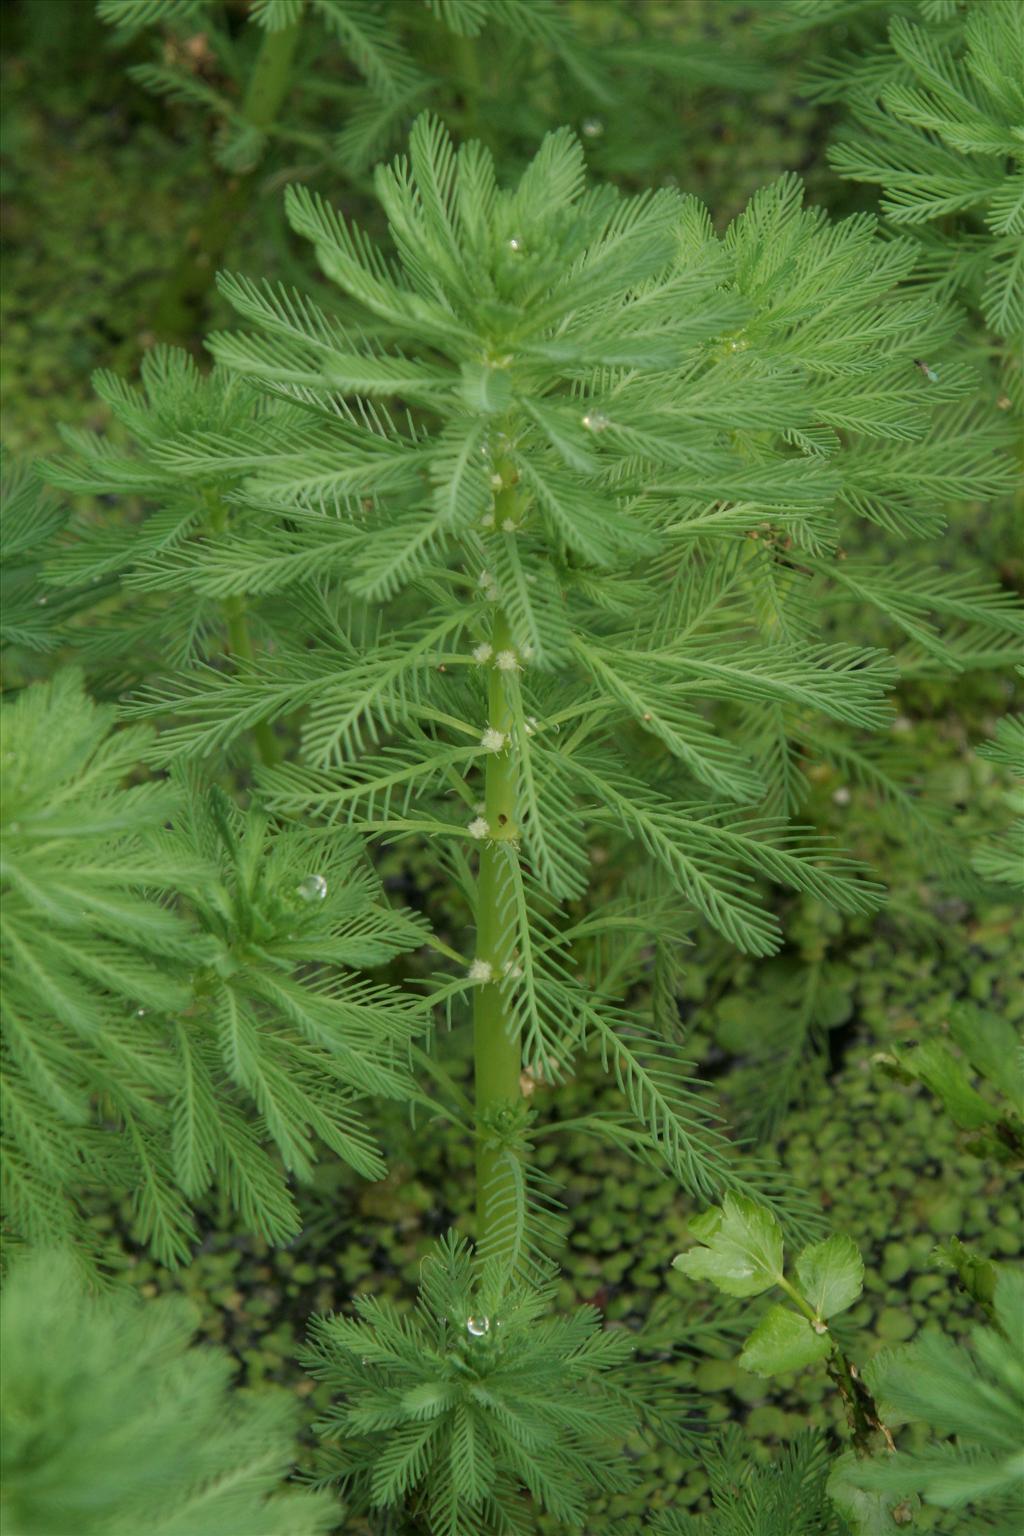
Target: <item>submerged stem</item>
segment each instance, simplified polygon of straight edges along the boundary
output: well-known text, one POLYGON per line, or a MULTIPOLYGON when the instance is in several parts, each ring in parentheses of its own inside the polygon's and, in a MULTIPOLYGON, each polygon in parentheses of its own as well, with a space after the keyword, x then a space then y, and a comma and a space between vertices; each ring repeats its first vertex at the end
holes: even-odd
POLYGON ((893 1454, 896 1448, 891 1432, 882 1420, 872 1394, 868 1390, 856 1368, 833 1338, 833 1351, 827 1362, 827 1370, 843 1401, 855 1448, 861 1456, 870 1454, 873 1448, 872 1439, 874 1431, 881 1434, 888 1451, 893 1454))
POLYGON ((299 20, 277 30, 265 31, 247 88, 242 109, 244 118, 255 127, 266 130, 274 123, 290 84, 292 63, 300 28, 299 20))
POLYGON ((465 34, 456 34, 453 40, 457 72, 463 103, 465 131, 467 137, 481 138, 479 108, 481 93, 480 63, 474 38, 465 34))
MULTIPOLYGON (((245 211, 254 183, 254 166, 216 184, 205 202, 203 216, 195 243, 189 246, 167 278, 155 304, 152 323, 158 336, 191 343, 201 327, 202 310, 229 241, 245 211)), ((264 33, 242 103, 241 116, 253 127, 264 133, 274 126, 292 80, 292 64, 301 24, 297 21, 286 27, 264 33)))

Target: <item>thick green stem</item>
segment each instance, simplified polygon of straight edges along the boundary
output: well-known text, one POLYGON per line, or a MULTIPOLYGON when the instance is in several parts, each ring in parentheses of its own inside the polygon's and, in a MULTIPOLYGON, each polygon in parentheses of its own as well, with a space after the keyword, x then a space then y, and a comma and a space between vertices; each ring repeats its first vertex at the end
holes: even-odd
MULTIPOLYGON (((484 818, 488 825, 488 835, 481 852, 477 890, 477 963, 488 967, 491 980, 477 982, 474 1000, 474 1052, 477 1131, 477 1244, 487 1241, 490 1235, 496 1209, 507 1199, 513 1184, 511 1171, 502 1167, 507 1156, 488 1134, 488 1122, 501 1107, 516 1104, 520 1098, 521 1048, 500 982, 515 959, 514 937, 507 922, 508 858, 516 856, 516 771, 509 746, 490 754, 486 769, 484 818)), ((505 673, 492 661, 489 685, 488 730, 499 732, 508 742, 513 720, 506 696, 505 673)), ((492 644, 494 658, 512 649, 507 620, 499 610, 494 621, 492 644)))

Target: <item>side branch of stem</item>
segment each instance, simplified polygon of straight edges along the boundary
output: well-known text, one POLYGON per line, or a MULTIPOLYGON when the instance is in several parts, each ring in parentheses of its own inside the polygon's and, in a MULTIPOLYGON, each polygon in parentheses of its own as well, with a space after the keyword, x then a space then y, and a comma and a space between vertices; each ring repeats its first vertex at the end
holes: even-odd
MULTIPOLYGON (((245 664, 253 662, 255 650, 244 597, 239 594, 223 598, 222 607, 228 631, 228 650, 231 656, 245 664)), ((280 756, 277 739, 269 722, 264 720, 255 723, 252 734, 262 762, 267 766, 277 762, 280 756)), ((227 526, 227 510, 220 496, 209 490, 204 496, 209 512, 209 529, 215 535, 222 534, 227 526)))

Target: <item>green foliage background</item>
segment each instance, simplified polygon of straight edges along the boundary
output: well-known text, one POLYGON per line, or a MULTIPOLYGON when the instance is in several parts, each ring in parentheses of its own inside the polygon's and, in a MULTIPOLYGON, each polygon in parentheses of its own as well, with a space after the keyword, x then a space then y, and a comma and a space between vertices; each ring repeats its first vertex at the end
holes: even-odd
MULTIPOLYGON (((991 1258, 1021 1259, 1021 1233, 1011 1173, 977 1160, 923 1086, 892 1083, 877 1058, 941 1022, 964 999, 1024 1020, 1024 918, 997 889, 957 887, 888 834, 878 793, 823 764, 812 773, 814 820, 884 872, 893 894, 883 915, 838 919, 804 897, 787 900, 787 949, 771 960, 742 959, 711 942, 685 959, 682 978, 689 1047, 744 1127, 767 1139, 840 1229, 856 1235, 868 1260, 866 1292, 847 1320, 879 1347, 908 1341, 930 1320, 965 1332, 971 1306, 933 1254, 936 1239, 957 1235, 991 1258), (796 1101, 786 1113, 764 1114, 766 1071, 796 1101), (746 1022, 754 1009, 764 1024, 761 1049, 752 1052, 746 1022)), ((166 302, 183 250, 203 255, 196 214, 221 178, 211 137, 185 106, 154 99, 123 72, 153 56, 148 38, 118 39, 84 3, 20 0, 6 7, 3 88, 4 285, 2 293, 4 445, 20 454, 52 451, 56 422, 105 429, 110 417, 87 383, 94 367, 133 373, 141 349, 157 341, 197 342, 228 317, 211 287, 185 311, 166 302)), ((789 169, 802 172, 812 202, 839 214, 877 205, 872 187, 834 177, 826 153, 841 107, 799 85, 806 69, 846 46, 869 47, 908 5, 757 5, 738 0, 649 0, 643 20, 697 60, 696 74, 667 79, 639 44, 634 66, 645 88, 606 104, 559 68, 527 97, 502 97, 496 67, 479 84, 479 103, 460 103, 457 81, 442 79, 440 107, 458 135, 494 100, 494 136, 514 171, 536 136, 563 119, 581 130, 593 172, 626 186, 677 184, 709 205, 721 230, 755 189, 789 169), (724 36, 738 55, 728 68, 712 66, 724 36)), ((97 1245, 120 1241, 126 1280, 146 1297, 182 1292, 198 1305, 199 1335, 229 1349, 247 1386, 284 1385, 298 1399, 309 1453, 312 1421, 330 1398, 294 1361, 307 1317, 358 1291, 407 1296, 426 1251, 462 1204, 470 1151, 393 1114, 380 1122, 391 1170, 382 1184, 362 1184, 339 1159, 299 1194, 302 1235, 284 1250, 233 1235, 229 1215, 211 1202, 199 1213, 201 1246, 192 1264, 172 1274, 133 1246, 130 1209, 89 1209, 97 1245)), ((662 1179, 585 1140, 550 1149, 548 1170, 569 1193, 574 1235, 561 1256, 560 1305, 597 1302, 612 1322, 649 1327, 661 1375, 691 1392, 708 1424, 740 1420, 764 1461, 807 1422, 828 1428, 839 1406, 810 1372, 768 1387, 733 1363, 738 1332, 727 1306, 703 1300, 656 1347, 665 1294, 682 1306, 686 1285, 668 1269, 690 1208, 662 1179)), ((900 684, 898 730, 928 773, 925 787, 965 839, 996 837, 1009 822, 1003 768, 974 754, 1010 703, 1005 675, 982 673, 951 683, 922 674, 900 684)), ((280 186, 299 166, 328 198, 338 195, 337 171, 289 145, 268 155, 217 256, 227 268, 310 279, 280 221, 280 186)), ((1012 534, 1020 508, 961 505, 929 554, 955 572, 969 564, 1012 589, 1024 587, 1024 557, 1012 534)), ((707 1508, 708 1474, 691 1450, 636 1447, 641 1485, 603 1501, 607 1531, 626 1513, 707 1508)), ((445 901, 418 863, 386 853, 379 872, 394 891, 413 892, 444 933, 445 901)), ((542 1114, 570 1118, 604 1091, 603 1079, 582 1075, 558 1095, 541 1083, 534 1093, 542 1114)), ((375 226, 364 172, 345 186, 346 209, 375 226)), ((603 8, 583 0, 568 9, 600 42, 603 8)), ((359 82, 341 66, 337 86, 351 92, 359 82)), ((35 675, 39 661, 23 657, 23 676, 35 675)), ((616 870, 601 873, 613 895, 616 870)))

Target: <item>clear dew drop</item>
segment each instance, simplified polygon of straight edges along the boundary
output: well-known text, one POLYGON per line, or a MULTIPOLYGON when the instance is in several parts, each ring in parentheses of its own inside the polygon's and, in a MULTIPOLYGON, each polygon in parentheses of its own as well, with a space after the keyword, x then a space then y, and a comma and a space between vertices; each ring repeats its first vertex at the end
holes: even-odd
POLYGON ((513 237, 508 240, 508 248, 514 252, 518 252, 522 250, 522 243, 520 239, 516 237, 513 237))
POLYGON ((140 1018, 145 1017, 148 1011, 145 1007, 140 1007, 135 1010, 135 1017, 140 1018))
POLYGON ((609 418, 602 411, 588 411, 582 418, 582 425, 589 431, 597 433, 606 430, 610 424, 609 418))
POLYGON ((309 874, 298 884, 297 893, 301 899, 307 902, 321 901, 325 899, 328 891, 327 880, 320 874, 309 874))
POLYGON ((467 1319, 466 1326, 467 1332, 473 1337, 481 1337, 487 1334, 490 1329, 490 1319, 485 1315, 479 1316, 472 1316, 467 1319))
POLYGON ((584 119, 581 124, 581 130, 584 137, 594 139, 603 136, 605 129, 605 125, 599 117, 591 116, 584 119))

